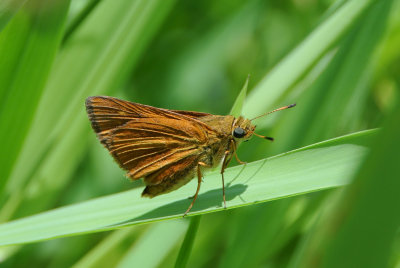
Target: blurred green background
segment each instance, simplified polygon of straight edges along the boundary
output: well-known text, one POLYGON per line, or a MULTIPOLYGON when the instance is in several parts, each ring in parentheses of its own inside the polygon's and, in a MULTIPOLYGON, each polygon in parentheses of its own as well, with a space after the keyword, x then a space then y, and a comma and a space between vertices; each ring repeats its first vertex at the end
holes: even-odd
POLYGON ((132 1, 110 0, 7 0, 0 3, 0 137, 3 143, 0 153, 0 222, 6 222, 59 207, 142 186, 141 182, 130 183, 93 134, 83 106, 87 96, 108 95, 158 107, 199 111, 223 115, 228 114, 249 73, 248 101, 244 103, 243 114, 250 117, 296 101, 296 108, 260 120, 257 133, 274 137, 274 144, 255 138, 238 149, 240 160, 249 162, 357 131, 383 127, 370 142, 371 152, 354 176, 354 182, 348 187, 316 192, 251 206, 193 217, 133 226, 101 233, 90 233, 28 244, 0 247, 0 267, 173 267, 277 267, 400 267, 399 205, 400 117, 400 1, 264 0, 222 0, 216 1, 138 0, 132 1))

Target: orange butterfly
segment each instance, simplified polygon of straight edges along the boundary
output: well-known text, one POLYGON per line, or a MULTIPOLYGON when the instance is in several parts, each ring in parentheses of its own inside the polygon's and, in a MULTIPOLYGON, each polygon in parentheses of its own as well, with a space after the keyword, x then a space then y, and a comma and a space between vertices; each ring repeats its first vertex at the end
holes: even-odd
MULTIPOLYGON (((203 169, 215 167, 221 163, 222 185, 224 205, 226 206, 223 174, 234 153, 239 163, 243 163, 237 158, 236 149, 240 142, 248 139, 254 134, 263 138, 273 140, 272 138, 258 135, 254 133, 255 127, 250 120, 241 117, 212 115, 207 113, 163 109, 141 104, 130 102, 107 96, 95 96, 87 98, 86 107, 92 126, 100 141, 109 151, 121 168, 127 170, 127 176, 134 180, 143 178, 146 185, 142 195, 150 198, 176 190, 187 183, 197 175, 198 181, 197 189, 192 201, 184 216, 190 211, 197 198, 200 188, 203 169)), ((293 107, 295 103, 272 111, 273 112, 293 107)))

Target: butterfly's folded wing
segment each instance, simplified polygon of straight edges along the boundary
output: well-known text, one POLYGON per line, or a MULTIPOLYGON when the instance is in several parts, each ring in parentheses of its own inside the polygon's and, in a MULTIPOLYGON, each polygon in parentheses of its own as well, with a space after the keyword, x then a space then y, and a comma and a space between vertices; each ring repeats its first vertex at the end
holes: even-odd
MULTIPOLYGON (((109 97, 89 97, 86 102, 87 111, 93 127, 101 142, 110 152, 121 167, 128 171, 128 176, 133 179, 138 179, 155 173, 177 164, 180 166, 185 162, 196 160, 195 156, 200 154, 202 149, 200 146, 205 144, 207 140, 207 136, 211 130, 205 125, 193 119, 196 115, 201 115, 204 113, 195 113, 186 115, 177 113, 177 112, 129 102, 109 97)), ((159 175, 156 180, 151 182, 155 184, 160 182, 159 175)))
POLYGON ((186 120, 194 119, 211 115, 206 113, 174 110, 169 110, 131 102, 122 100, 116 98, 105 96, 94 96, 92 97, 88 97, 86 101, 86 107, 89 118, 96 133, 123 125, 134 118, 153 118, 158 117, 173 118, 179 120, 184 116, 186 120))

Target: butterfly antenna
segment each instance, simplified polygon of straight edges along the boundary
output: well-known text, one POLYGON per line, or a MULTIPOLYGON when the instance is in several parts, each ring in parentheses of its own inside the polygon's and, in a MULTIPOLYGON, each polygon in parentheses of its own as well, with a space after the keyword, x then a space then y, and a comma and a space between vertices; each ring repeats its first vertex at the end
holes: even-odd
POLYGON ((266 136, 260 135, 256 133, 253 133, 253 135, 255 135, 259 137, 267 140, 274 141, 274 138, 266 136))
POLYGON ((267 115, 272 113, 286 109, 291 108, 297 105, 296 104, 296 103, 289 105, 278 108, 274 110, 261 115, 256 117, 252 119, 249 120, 251 121, 267 115))
MULTIPOLYGON (((296 103, 292 104, 278 108, 274 110, 261 115, 254 118, 249 121, 251 121, 256 119, 267 115, 278 111, 283 110, 294 107, 295 105, 296 107, 296 103)), ((252 133, 255 135, 259 137, 267 140, 274 141, 274 138, 257 134, 258 133, 252 133)))

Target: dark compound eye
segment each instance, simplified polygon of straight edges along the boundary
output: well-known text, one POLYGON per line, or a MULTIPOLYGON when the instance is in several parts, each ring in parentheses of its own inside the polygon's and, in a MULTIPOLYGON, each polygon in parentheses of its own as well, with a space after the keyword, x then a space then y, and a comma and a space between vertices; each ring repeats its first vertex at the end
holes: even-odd
POLYGON ((246 134, 245 130, 239 127, 238 127, 236 128, 235 128, 233 132, 233 136, 236 138, 243 138, 246 134))

